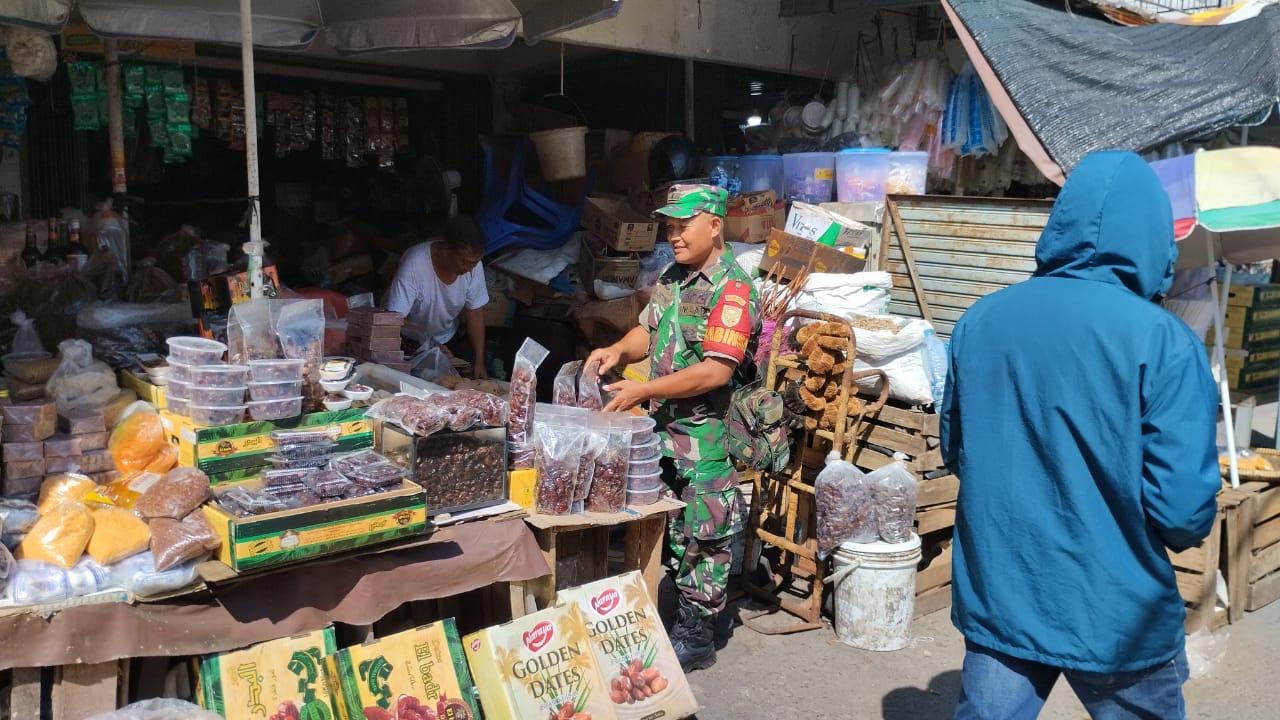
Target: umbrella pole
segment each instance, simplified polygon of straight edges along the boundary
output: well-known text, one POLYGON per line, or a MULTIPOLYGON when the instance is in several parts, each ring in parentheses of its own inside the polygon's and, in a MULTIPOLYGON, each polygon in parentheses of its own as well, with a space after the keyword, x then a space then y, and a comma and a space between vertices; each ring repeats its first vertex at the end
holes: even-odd
MULTIPOLYGON (((1211 278, 1211 293, 1218 305, 1215 309, 1213 318, 1214 326, 1214 363, 1216 367, 1229 462, 1229 475, 1232 488, 1239 488, 1238 462, 1234 423, 1231 406, 1229 384, 1225 362, 1225 341, 1224 334, 1225 316, 1231 281, 1232 265, 1227 261, 1222 291, 1219 296, 1215 271, 1211 278)), ((1217 238, 1216 233, 1209 237, 1208 250, 1210 268, 1215 270, 1215 256, 1214 249, 1217 238)))
POLYGON ((240 0, 241 45, 243 74, 247 183, 249 206, 249 242, 242 247, 249 259, 248 270, 252 299, 258 299, 264 296, 262 265, 263 257, 263 246, 261 228, 256 100, 251 0, 240 0))

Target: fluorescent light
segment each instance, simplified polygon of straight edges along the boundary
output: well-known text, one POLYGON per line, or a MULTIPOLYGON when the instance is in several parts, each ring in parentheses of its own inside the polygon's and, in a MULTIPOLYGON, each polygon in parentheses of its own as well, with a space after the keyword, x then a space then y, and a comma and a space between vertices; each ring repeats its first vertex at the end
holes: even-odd
POLYGON ((762 117, 757 114, 753 114, 747 118, 746 122, 747 126, 751 127, 758 126, 762 124, 762 117))

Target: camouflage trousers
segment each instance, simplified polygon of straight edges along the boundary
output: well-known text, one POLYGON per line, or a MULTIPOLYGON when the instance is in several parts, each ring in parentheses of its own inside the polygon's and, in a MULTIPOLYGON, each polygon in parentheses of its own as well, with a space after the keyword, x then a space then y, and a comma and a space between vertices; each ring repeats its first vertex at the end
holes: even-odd
POLYGON ((740 507, 741 499, 736 473, 727 459, 714 461, 705 460, 692 463, 679 461, 663 469, 671 494, 687 503, 682 510, 672 511, 668 527, 669 548, 676 563, 675 583, 681 594, 707 616, 713 615, 724 608, 731 563, 731 546, 734 535, 742 531, 740 507))

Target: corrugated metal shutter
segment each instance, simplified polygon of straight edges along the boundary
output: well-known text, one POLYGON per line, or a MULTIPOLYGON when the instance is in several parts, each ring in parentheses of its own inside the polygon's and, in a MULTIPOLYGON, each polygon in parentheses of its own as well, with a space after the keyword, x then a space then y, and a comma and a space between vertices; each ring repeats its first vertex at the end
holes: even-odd
MULTIPOLYGON (((1035 245, 1048 219, 1052 205, 1051 201, 935 196, 892 196, 901 217, 938 336, 948 337, 960 316, 979 298, 1030 277, 1035 268, 1035 245)), ((892 234, 892 224, 886 211, 883 231, 890 236, 887 269, 893 277, 890 313, 915 317, 921 316, 914 289, 897 237, 892 234)))

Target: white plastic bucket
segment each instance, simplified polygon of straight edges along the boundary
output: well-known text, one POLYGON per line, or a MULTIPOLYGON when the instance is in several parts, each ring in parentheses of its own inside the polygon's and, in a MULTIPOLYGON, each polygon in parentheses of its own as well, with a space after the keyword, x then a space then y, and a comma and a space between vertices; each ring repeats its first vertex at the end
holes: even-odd
POLYGON ((530 133, 530 138, 534 142, 539 160, 543 178, 550 181, 556 181, 584 177, 586 173, 585 137, 588 131, 586 126, 575 127, 535 132, 530 133))
POLYGON ((922 556, 920 538, 913 534, 910 540, 902 543, 842 543, 833 553, 833 572, 826 580, 834 586, 835 633, 841 641, 856 648, 875 651, 894 651, 908 646, 911 639, 910 626, 914 611, 915 573, 922 556))

